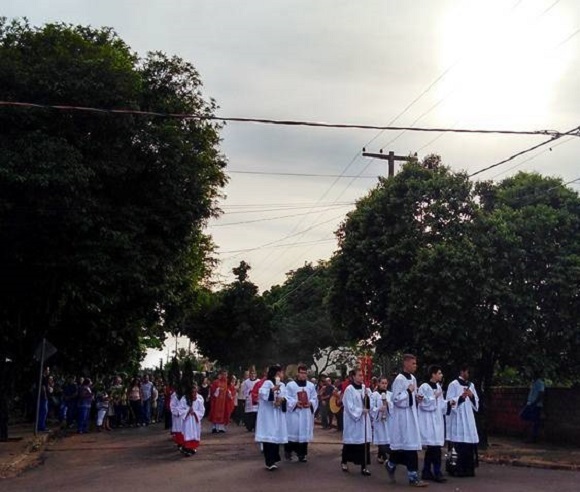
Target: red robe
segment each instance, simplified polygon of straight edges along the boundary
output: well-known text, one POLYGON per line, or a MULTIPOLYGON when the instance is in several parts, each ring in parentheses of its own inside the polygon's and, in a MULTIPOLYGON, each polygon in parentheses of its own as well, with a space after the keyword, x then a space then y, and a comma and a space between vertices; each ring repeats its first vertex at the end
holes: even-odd
POLYGON ((230 417, 234 406, 234 395, 232 395, 225 378, 220 377, 211 384, 210 391, 210 399, 211 403, 210 408, 210 414, 209 419, 211 423, 228 425, 230 421, 230 417))

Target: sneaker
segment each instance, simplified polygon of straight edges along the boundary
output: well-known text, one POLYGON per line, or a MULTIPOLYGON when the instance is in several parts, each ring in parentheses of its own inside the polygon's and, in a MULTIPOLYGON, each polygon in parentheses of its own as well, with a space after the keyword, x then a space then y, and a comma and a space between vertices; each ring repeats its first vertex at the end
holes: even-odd
POLYGON ((386 469, 391 483, 396 483, 395 473, 396 469, 396 466, 391 466, 388 460, 385 464, 385 467, 386 469))
POLYGON ((274 471, 278 469, 277 465, 274 464, 267 467, 268 472, 269 471, 274 471))
POLYGON ((298 459, 298 461, 302 463, 306 463, 307 462, 307 458, 304 456, 299 456, 298 459))
POLYGON ((284 452, 284 457, 286 461, 292 461, 293 457, 292 459, 292 453, 288 452, 284 452))
POLYGON ((361 470, 361 474, 364 476, 371 476, 371 472, 367 469, 365 468, 361 470))
POLYGON ((410 481, 409 480, 409 485, 413 487, 420 487, 418 488, 428 487, 428 483, 418 479, 410 481))

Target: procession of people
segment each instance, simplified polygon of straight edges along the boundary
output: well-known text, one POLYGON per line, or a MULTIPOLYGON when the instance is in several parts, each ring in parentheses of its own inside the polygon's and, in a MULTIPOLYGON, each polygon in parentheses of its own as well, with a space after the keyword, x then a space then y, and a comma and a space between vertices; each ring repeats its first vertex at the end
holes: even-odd
MULTIPOLYGON (((342 434, 341 471, 351 473, 350 464, 357 466, 362 476, 370 476, 374 456, 377 463, 385 466, 387 479, 394 483, 397 466, 404 467, 408 484, 414 487, 427 487, 429 482, 446 482, 444 469, 453 477, 471 477, 476 474, 478 437, 474 414, 479 409, 479 399, 473 383, 469 381, 469 366, 461 366, 458 377, 450 383, 445 395, 441 383, 444 376, 440 365, 429 365, 425 381, 419 386, 415 375, 418 366, 416 355, 404 354, 401 370, 391 383, 385 374, 371 379, 360 367, 352 369, 347 378, 332 385, 330 378, 322 378, 319 388, 308 378, 308 366, 299 363, 291 378, 286 378, 284 368, 277 364, 265 369, 262 378, 258 379, 255 367, 248 368, 244 380, 238 383, 222 369, 206 393, 209 400, 209 420, 213 434, 225 434, 234 414, 243 415, 236 422, 254 434, 254 441, 259 445, 267 470, 273 472, 283 460, 304 463, 308 462, 308 446, 314 437, 315 422, 319 417, 322 428, 329 428, 328 412, 331 397, 333 401, 332 414, 341 414, 342 434), (443 464, 442 451, 447 442, 448 459, 443 464), (419 453, 424 450, 423 467, 419 468, 419 453), (241 401, 242 408, 235 409, 235 401, 241 401), (376 446, 376 452, 371 452, 371 446, 376 446)), ((201 442, 201 421, 207 408, 195 384, 185 383, 174 390, 170 398, 171 415, 173 419, 172 432, 177 447, 184 456, 194 456, 201 442)))

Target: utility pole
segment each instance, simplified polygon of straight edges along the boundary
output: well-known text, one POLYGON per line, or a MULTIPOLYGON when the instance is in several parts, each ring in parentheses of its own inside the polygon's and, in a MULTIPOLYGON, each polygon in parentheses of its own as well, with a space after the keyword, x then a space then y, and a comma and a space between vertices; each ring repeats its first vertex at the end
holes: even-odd
POLYGON ((391 150, 388 154, 383 154, 382 150, 380 150, 380 153, 373 153, 367 152, 364 147, 362 154, 365 157, 369 157, 388 161, 388 177, 390 178, 394 176, 394 171, 395 161, 408 161, 412 158, 408 156, 401 156, 397 155, 391 150))

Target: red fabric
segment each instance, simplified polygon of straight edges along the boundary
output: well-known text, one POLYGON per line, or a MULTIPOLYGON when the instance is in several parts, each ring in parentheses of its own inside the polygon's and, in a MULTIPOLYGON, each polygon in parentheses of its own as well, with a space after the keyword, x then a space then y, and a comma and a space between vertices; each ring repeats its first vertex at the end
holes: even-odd
POLYGON ((221 424, 225 425, 229 424, 231 413, 233 409, 233 398, 227 385, 227 381, 223 376, 211 383, 210 392, 211 403, 210 406, 210 414, 209 419, 212 424, 221 424), (215 396, 216 392, 219 388, 219 395, 215 396))
POLYGON ((259 402, 259 390, 261 386, 262 386, 266 379, 266 377, 265 377, 256 382, 252 389, 251 393, 252 405, 257 405, 259 402))
POLYGON ((190 441, 184 441, 183 444, 182 444, 184 448, 188 449, 195 450, 199 447, 200 443, 201 442, 196 440, 192 440, 190 441))
POLYGON ((173 439, 175 443, 179 446, 184 444, 184 437, 182 433, 178 432, 174 433, 173 434, 173 439))

